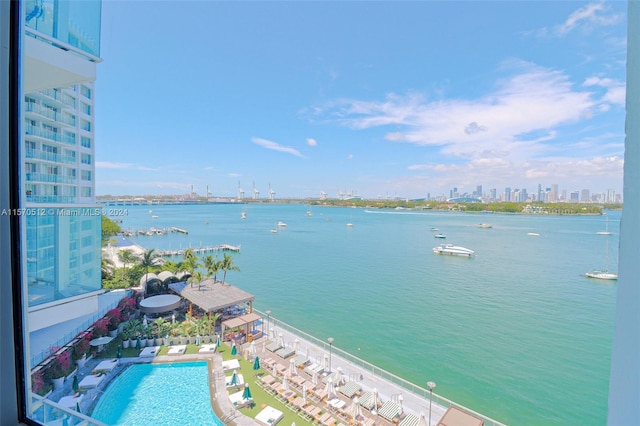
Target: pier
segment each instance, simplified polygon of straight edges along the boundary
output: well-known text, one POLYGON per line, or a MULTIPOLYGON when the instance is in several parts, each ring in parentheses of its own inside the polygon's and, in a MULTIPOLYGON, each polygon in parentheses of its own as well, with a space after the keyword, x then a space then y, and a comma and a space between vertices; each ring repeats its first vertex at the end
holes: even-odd
MULTIPOLYGON (((194 248, 190 248, 191 251, 196 254, 201 254, 215 252, 223 251, 240 252, 240 245, 221 244, 216 246, 207 246, 194 248)), ((160 250, 156 251, 160 256, 165 257, 182 256, 187 249, 180 249, 178 250, 160 250)))

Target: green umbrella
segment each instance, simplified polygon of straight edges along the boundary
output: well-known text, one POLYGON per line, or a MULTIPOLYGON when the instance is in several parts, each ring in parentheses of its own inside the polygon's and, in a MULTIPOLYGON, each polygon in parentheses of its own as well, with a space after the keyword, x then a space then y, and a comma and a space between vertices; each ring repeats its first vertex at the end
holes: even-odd
POLYGON ((76 411, 79 413, 81 413, 79 405, 79 402, 76 402, 76 411))
POLYGON ((235 342, 234 342, 232 346, 231 355, 236 355, 237 353, 237 348, 235 342))
POLYGON ((259 370, 260 368, 260 363, 258 355, 257 357, 256 355, 253 366, 253 370, 259 370))
POLYGON ((136 349, 139 350, 141 349, 141 342, 140 337, 137 337, 136 345, 136 349))
POLYGON ((120 344, 117 349, 117 358, 122 358, 122 347, 120 344))
POLYGON ((238 377, 236 371, 237 370, 234 370, 230 381, 230 385, 232 386, 237 384, 238 377))
POLYGON ((72 383, 72 389, 75 391, 77 391, 79 387, 78 379, 77 375, 78 374, 74 375, 72 383))
POLYGON ((242 397, 247 400, 250 399, 252 399, 252 395, 250 389, 248 385, 245 385, 245 386, 242 397))

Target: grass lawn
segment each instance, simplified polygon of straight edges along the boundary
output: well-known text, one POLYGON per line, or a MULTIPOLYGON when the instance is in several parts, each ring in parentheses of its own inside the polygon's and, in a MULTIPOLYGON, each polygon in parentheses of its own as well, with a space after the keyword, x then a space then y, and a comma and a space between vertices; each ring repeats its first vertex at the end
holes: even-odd
MULTIPOLYGON (((290 411, 288 407, 258 386, 255 382, 258 374, 269 374, 265 369, 253 370, 253 362, 247 361, 241 356, 232 356, 230 348, 223 344, 217 353, 222 355, 224 361, 234 358, 238 358, 240 365, 240 372, 249 386, 253 397, 254 403, 253 407, 244 407, 239 409, 240 412, 249 417, 254 418, 262 409, 264 405, 269 405, 282 412, 284 416, 279 425, 288 426, 294 422, 298 425, 309 425, 314 424, 298 416, 295 412, 290 411)), ((105 346, 103 350, 95 355, 96 358, 104 358, 108 359, 117 357, 117 348, 121 343, 121 339, 118 335, 112 342, 105 346)), ((130 348, 122 349, 122 357, 137 357, 140 351, 134 347, 130 348)), ((200 346, 192 345, 188 345, 185 354, 197 354, 200 346)), ((161 346, 158 356, 167 355, 169 348, 165 346, 161 346)))

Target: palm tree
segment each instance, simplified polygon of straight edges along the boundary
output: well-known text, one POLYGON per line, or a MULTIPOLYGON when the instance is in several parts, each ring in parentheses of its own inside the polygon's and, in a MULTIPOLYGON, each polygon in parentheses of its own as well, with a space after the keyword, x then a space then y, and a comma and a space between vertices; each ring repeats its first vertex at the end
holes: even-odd
POLYGON ((130 249, 123 249, 118 252, 118 259, 124 266, 124 272, 125 280, 129 280, 128 279, 127 265, 132 264, 139 260, 139 258, 136 253, 135 253, 130 249))
POLYGON ((224 284, 226 279, 226 275, 228 271, 232 270, 233 271, 240 271, 240 268, 236 265, 234 264, 234 260, 233 256, 226 254, 224 254, 224 256, 220 263, 220 267, 224 272, 222 283, 224 284))
POLYGON ((103 257, 102 260, 102 279, 110 279, 113 277, 113 273, 115 268, 115 265, 112 259, 108 257, 103 257))
POLYGON ((193 272, 191 277, 187 280, 190 282, 192 288, 194 283, 198 283, 198 289, 200 289, 201 283, 203 279, 203 275, 200 271, 197 271, 193 272))
POLYGON ((214 284, 216 281, 217 272, 220 270, 220 262, 215 258, 211 255, 207 255, 203 260, 203 265, 207 273, 206 277, 209 278, 213 276, 214 278, 214 284))
POLYGON ((149 272, 149 268, 156 266, 156 263, 160 257, 155 251, 155 249, 150 249, 143 253, 142 257, 140 259, 140 266, 144 267, 147 275, 149 272))
POLYGON ((200 266, 198 259, 193 250, 190 248, 184 251, 183 257, 184 261, 183 262, 183 269, 187 271, 191 274, 200 266))

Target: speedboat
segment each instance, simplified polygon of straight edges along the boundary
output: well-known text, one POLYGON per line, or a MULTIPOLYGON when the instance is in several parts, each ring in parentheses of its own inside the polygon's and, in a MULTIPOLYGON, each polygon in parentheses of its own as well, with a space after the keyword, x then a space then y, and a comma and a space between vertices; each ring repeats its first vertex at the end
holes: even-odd
POLYGON ((451 244, 441 244, 433 249, 434 254, 440 254, 458 256, 471 257, 476 253, 472 250, 464 247, 458 246, 451 244))
POLYGON ((476 227, 481 228, 492 228, 492 225, 487 223, 480 223, 476 225, 476 227))
POLYGON ((603 271, 595 270, 594 271, 586 272, 585 275, 586 277, 605 280, 617 280, 619 276, 615 273, 611 273, 607 271, 603 271))
POLYGON ((434 235, 434 238, 445 239, 446 237, 446 235, 442 233, 438 233, 434 235))
POLYGON ((287 224, 281 221, 280 220, 277 224, 278 227, 287 227, 287 224))

